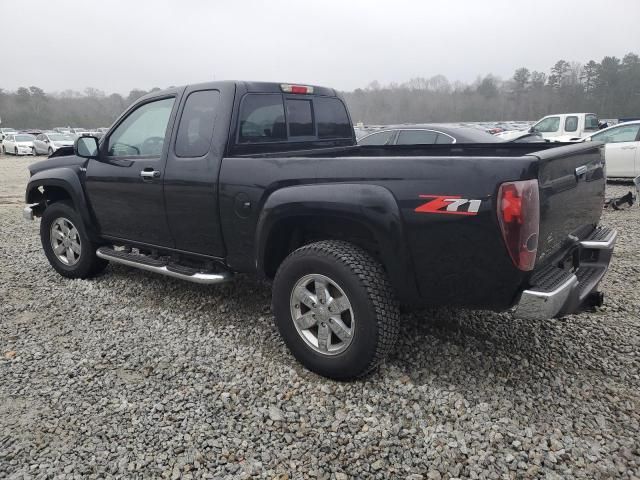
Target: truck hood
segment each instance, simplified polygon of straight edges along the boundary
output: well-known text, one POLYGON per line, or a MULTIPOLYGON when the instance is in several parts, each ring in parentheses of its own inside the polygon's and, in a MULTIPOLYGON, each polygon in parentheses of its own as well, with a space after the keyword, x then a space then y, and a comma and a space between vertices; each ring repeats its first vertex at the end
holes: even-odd
POLYGON ((52 157, 48 159, 31 164, 28 168, 31 174, 32 175, 48 169, 63 167, 83 166, 87 160, 83 158, 72 155, 66 156, 52 157))

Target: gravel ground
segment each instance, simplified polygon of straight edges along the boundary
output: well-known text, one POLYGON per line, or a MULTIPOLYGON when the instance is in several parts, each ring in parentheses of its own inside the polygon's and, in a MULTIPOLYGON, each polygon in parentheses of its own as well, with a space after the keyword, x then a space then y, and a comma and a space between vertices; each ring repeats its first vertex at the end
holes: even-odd
MULTIPOLYGON (((0 477, 23 478, 133 477, 198 478, 422 478, 640 478, 640 250, 640 209, 604 213, 604 222, 620 231, 615 257, 604 285, 606 305, 597 311, 544 322, 515 321, 508 314, 439 310, 404 315, 404 330, 394 356, 372 377, 353 383, 334 383, 303 370, 293 359, 278 336, 270 311, 270 288, 244 276, 225 286, 204 287, 114 265, 93 281, 69 281, 57 275, 48 265, 39 245, 38 222, 28 223, 20 218, 28 159, 0 158, 0 477)), ((610 193, 627 192, 629 186, 610 186, 610 193)))

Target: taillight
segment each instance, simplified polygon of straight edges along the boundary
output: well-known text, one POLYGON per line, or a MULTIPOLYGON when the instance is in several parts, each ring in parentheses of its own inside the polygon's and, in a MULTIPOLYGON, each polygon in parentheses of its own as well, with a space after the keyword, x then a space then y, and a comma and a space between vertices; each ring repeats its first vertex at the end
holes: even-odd
POLYGON ((313 94, 313 87, 311 86, 296 85, 286 84, 281 84, 281 90, 286 93, 301 94, 313 94))
POLYGON ((534 268, 537 252, 539 229, 539 193, 537 180, 525 180, 527 181, 506 182, 501 185, 498 192, 497 213, 504 241, 514 264, 520 270, 529 271, 534 268))

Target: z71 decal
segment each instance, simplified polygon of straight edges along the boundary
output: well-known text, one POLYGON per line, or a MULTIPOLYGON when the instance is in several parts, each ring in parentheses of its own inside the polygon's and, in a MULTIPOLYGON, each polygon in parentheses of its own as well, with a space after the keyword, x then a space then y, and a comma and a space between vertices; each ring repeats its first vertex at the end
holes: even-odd
POLYGON ((462 198, 458 195, 419 195, 420 198, 431 199, 417 207, 414 211, 420 213, 450 214, 453 215, 477 215, 481 204, 481 200, 467 199, 462 198))

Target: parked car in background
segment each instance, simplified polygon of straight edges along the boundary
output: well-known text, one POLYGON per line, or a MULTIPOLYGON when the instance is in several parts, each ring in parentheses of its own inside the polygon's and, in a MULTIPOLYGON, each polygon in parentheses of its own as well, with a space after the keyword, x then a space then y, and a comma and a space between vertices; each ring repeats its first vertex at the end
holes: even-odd
POLYGON ((599 131, 585 138, 584 141, 601 141, 605 143, 605 155, 607 174, 609 177, 632 178, 640 176, 640 120, 637 120, 612 126, 599 131))
POLYGON ((91 135, 91 131, 89 129, 85 128, 72 128, 69 134, 75 139, 82 136, 87 135, 91 135))
POLYGON ((66 146, 73 146, 74 142, 74 138, 70 135, 67 135, 55 132, 49 132, 47 133, 43 133, 35 137, 34 144, 35 154, 45 154, 50 155, 60 148, 66 146))
POLYGON ((4 139, 7 135, 17 134, 18 133, 15 129, 11 128, 0 128, 0 143, 2 143, 4 139))
POLYGON ((11 134, 6 136, 2 144, 2 152, 6 154, 23 155, 35 155, 34 150, 34 136, 29 134, 22 134, 11 134))
POLYGON ((499 143, 507 141, 518 143, 526 143, 545 142, 544 138, 537 132, 531 133, 524 131, 511 140, 504 140, 475 127, 470 127, 451 125, 428 124, 430 125, 413 125, 389 126, 368 134, 358 140, 358 144, 363 145, 417 145, 463 143, 499 143))
MULTIPOLYGON (((596 114, 590 113, 569 113, 565 114, 555 114, 546 116, 529 128, 529 133, 539 132, 543 138, 556 142, 569 142, 580 141, 584 136, 597 131, 599 122, 596 114)), ((498 133, 497 136, 505 140, 511 140, 517 136, 521 135, 522 131, 517 130, 498 133)))
POLYGON ((416 125, 390 125, 380 130, 367 135, 358 140, 358 145, 415 145, 438 144, 467 143, 496 143, 501 142, 495 136, 476 128, 433 124, 420 124, 416 125))
POLYGON ((99 139, 104 135, 104 131, 103 133, 102 129, 93 129, 90 131, 90 135, 93 136, 94 136, 99 139))

